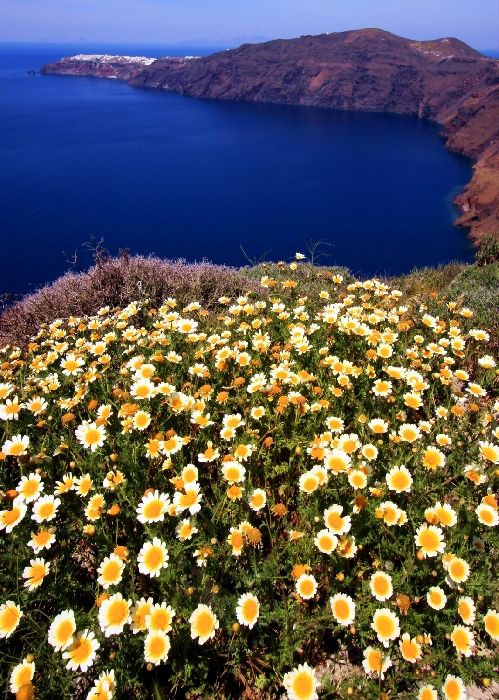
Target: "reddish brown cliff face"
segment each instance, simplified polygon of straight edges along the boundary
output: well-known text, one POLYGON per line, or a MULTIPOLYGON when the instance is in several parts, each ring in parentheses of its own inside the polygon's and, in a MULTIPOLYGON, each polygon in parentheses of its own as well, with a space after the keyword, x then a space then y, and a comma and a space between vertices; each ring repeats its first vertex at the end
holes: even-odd
MULTIPOLYGON (((411 114, 440 123, 449 148, 465 154, 477 161, 473 178, 457 201, 464 213, 456 223, 470 228, 471 235, 477 243, 488 235, 499 235, 499 61, 485 57, 457 39, 445 39, 421 42, 402 38, 381 30, 369 29, 241 46, 237 49, 189 60, 161 59, 133 70, 125 79, 135 86, 165 89, 200 98, 251 101, 312 106, 331 109, 411 114)), ((46 73, 87 74, 88 66, 69 65, 65 60, 44 68, 46 73)), ((104 77, 107 68, 96 64, 93 74, 104 77)))

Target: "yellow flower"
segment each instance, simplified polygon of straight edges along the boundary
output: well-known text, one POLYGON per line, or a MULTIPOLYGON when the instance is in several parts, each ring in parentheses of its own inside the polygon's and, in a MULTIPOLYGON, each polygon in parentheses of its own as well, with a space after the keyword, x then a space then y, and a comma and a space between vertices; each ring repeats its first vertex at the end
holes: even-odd
POLYGON ((25 686, 30 685, 35 673, 35 663, 24 658, 23 662, 15 666, 12 671, 10 677, 10 691, 17 694, 25 686))
POLYGON ((382 608, 375 611, 371 627, 376 633, 379 641, 388 649, 389 642, 395 640, 400 634, 399 621, 397 615, 387 608, 382 608))
POLYGON ((0 639, 8 638, 18 627, 20 620, 23 615, 21 608, 12 601, 10 600, 0 606, 0 639))
POLYGON ((27 451, 30 441, 28 436, 19 434, 14 436, 10 439, 6 440, 1 449, 1 452, 6 456, 12 456, 19 457, 25 455, 27 451))
POLYGON ((145 617, 145 626, 148 631, 162 631, 166 633, 170 632, 172 628, 172 621, 176 614, 172 607, 163 602, 164 603, 152 605, 145 617))
POLYGON ((379 650, 369 646, 364 650, 363 654, 364 658, 362 664, 364 670, 367 675, 373 674, 377 677, 384 679, 384 673, 393 664, 388 656, 384 656, 379 650))
POLYGON ((476 611, 474 602, 471 597, 461 597, 458 601, 458 612, 464 624, 469 625, 474 625, 476 611))
POLYGON ((98 619, 100 627, 106 637, 116 634, 121 634, 125 625, 131 621, 131 601, 124 599, 121 593, 116 593, 103 601, 99 609, 98 619))
POLYGON ((122 578, 123 571, 125 565, 121 558, 113 553, 104 559, 99 566, 97 571, 99 575, 97 580, 100 585, 105 589, 120 582, 122 578))
POLYGON ((219 628, 219 622, 217 618, 210 607, 204 604, 199 604, 190 616, 189 621, 191 625, 191 639, 197 639, 199 644, 201 645, 214 637, 217 629, 219 628))
POLYGON ((371 577, 369 582, 371 593, 377 600, 382 602, 389 599, 393 593, 392 580, 389 574, 382 571, 376 571, 371 577))
POLYGON ((298 594, 301 598, 307 600, 312 598, 315 596, 317 589, 317 582, 315 578, 311 575, 303 573, 296 581, 295 587, 298 594))
POLYGON ((23 573, 23 578, 26 579, 24 583, 24 587, 31 591, 40 586, 50 569, 50 563, 40 558, 30 560, 30 565, 24 568, 23 573))
POLYGON ((27 503, 31 502, 37 499, 43 490, 44 486, 41 477, 38 473, 31 473, 27 476, 23 476, 17 486, 16 489, 19 495, 19 498, 27 503))
POLYGON ((85 421, 76 429, 75 434, 77 439, 82 444, 84 448, 89 449, 94 453, 98 447, 102 447, 106 439, 106 431, 103 426, 99 426, 94 422, 89 422, 85 421))
POLYGON ((48 640, 50 645, 57 651, 66 649, 73 641, 73 636, 76 631, 76 624, 73 610, 64 610, 55 617, 50 626, 48 634, 48 640))
POLYGON ((316 678, 314 670, 307 664, 301 664, 295 669, 285 674, 283 680, 283 684, 286 689, 288 700, 318 700, 318 696, 316 691, 319 685, 316 678))
POLYGON ((343 506, 336 504, 334 504, 324 511, 324 521, 327 528, 335 535, 343 535, 348 533, 351 528, 351 520, 350 516, 342 516, 343 506))
POLYGON ((462 583, 466 581, 469 577, 470 573, 470 568, 467 562, 461 558, 457 557, 452 557, 448 563, 444 563, 445 568, 446 568, 450 579, 456 583, 462 583))
POLYGON ((466 694, 464 684, 461 678, 448 674, 446 678, 442 687, 442 692, 444 696, 445 700, 465 700, 466 694))
POLYGON ((265 507, 267 499, 266 492, 262 489, 255 489, 252 493, 250 497, 249 503, 251 510, 258 511, 265 507))
POLYGON ((392 468, 386 475, 386 481, 389 489, 397 493, 410 492, 413 481, 412 477, 408 469, 403 465, 392 468))
POLYGON ((444 608, 446 604, 447 600, 445 593, 442 588, 438 587, 431 587, 428 591, 426 596, 428 604, 430 607, 436 610, 440 610, 444 608))
POLYGON ((432 446, 427 448, 423 454, 423 464, 426 469, 431 470, 435 470, 440 467, 443 467, 445 463, 445 457, 443 453, 437 448, 432 446))
POLYGON ((148 633, 144 641, 144 658, 146 662, 157 665, 167 660, 171 645, 168 635, 164 631, 156 630, 148 633))
POLYGON ((166 510, 169 503, 169 499, 167 495, 156 490, 144 495, 141 502, 137 508, 137 520, 142 523, 146 523, 163 521, 166 510))
POLYGON ((457 651, 467 657, 472 655, 472 648, 474 644, 474 637, 473 633, 469 628, 462 625, 456 625, 452 631, 450 639, 457 651))
POLYGON ((222 473, 225 480, 230 483, 239 483, 244 481, 246 471, 244 466, 239 463, 235 461, 228 461, 223 464, 222 469, 222 473))
POLYGON ((18 497, 16 497, 13 502, 11 510, 6 510, 0 511, 0 531, 4 529, 8 535, 21 521, 24 517, 27 511, 27 505, 18 497))
POLYGON ((331 554, 336 548, 338 544, 338 538, 328 529, 324 529, 319 531, 314 539, 314 544, 319 550, 321 552, 325 554, 331 554))
POLYGON ((345 594, 338 593, 330 598, 330 605, 333 617, 337 623, 343 626, 349 626, 353 624, 355 617, 355 604, 352 598, 345 594))
POLYGON ((490 461, 494 464, 499 464, 499 446, 492 443, 484 441, 480 441, 479 444, 480 454, 483 459, 490 461))
POLYGON ((57 514, 57 510, 61 502, 59 498, 55 498, 51 495, 41 497, 33 503, 33 513, 31 517, 35 522, 40 523, 53 520, 57 514))
POLYGON ((435 557, 445 549, 445 544, 442 531, 438 526, 424 524, 419 526, 416 532, 415 539, 416 545, 419 547, 423 557, 435 557))
POLYGON ((191 539, 194 534, 198 532, 198 530, 192 523, 189 519, 182 519, 178 524, 176 528, 176 534, 177 538, 181 541, 186 541, 191 539))
POLYGON ((250 593, 246 593, 239 597, 238 601, 237 601, 236 616, 239 623, 252 629, 258 619, 260 610, 260 604, 256 596, 250 593))
POLYGON ((422 654, 422 650, 421 645, 417 642, 416 638, 411 638, 408 633, 404 633, 401 638, 399 644, 400 651, 403 658, 407 661, 411 663, 416 663, 420 659, 422 654))
POLYGON ((499 613, 493 609, 489 609, 485 615, 483 619, 485 630, 490 636, 494 641, 499 641, 499 613))
POLYGON ((144 599, 146 598, 142 598, 134 604, 131 610, 131 622, 130 624, 133 634, 140 632, 146 631, 146 618, 149 614, 153 605, 153 598, 144 599))
POLYGON ((350 471, 348 475, 348 481, 351 486, 355 489, 362 489, 366 487, 367 483, 367 477, 364 471, 359 469, 355 469, 350 471))
POLYGON ((138 568, 140 573, 148 575, 152 577, 158 577, 162 569, 167 567, 169 558, 166 543, 155 536, 152 541, 145 542, 138 554, 138 568))
POLYGON ((309 494, 313 493, 320 485, 319 479, 312 469, 311 470, 301 475, 299 479, 299 489, 303 492, 309 494))
POLYGON ((69 670, 86 672, 93 663, 96 655, 96 651, 100 646, 99 642, 95 639, 95 634, 87 629, 77 635, 67 650, 63 652, 63 659, 68 660, 66 667, 69 670))

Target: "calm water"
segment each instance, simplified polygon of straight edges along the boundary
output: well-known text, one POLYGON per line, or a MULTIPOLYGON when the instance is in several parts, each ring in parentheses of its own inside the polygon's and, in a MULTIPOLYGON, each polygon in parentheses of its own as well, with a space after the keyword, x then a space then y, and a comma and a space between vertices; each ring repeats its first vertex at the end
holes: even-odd
POLYGON ((469 161, 446 151, 435 126, 411 118, 382 115, 338 113, 312 109, 195 100, 161 92, 133 89, 119 81, 27 75, 27 70, 63 56, 83 51, 150 55, 208 53, 197 48, 164 48, 0 45, 0 292, 25 292, 55 278, 76 261, 76 269, 87 267, 91 256, 85 243, 101 241, 112 253, 124 248, 136 252, 241 265, 249 258, 274 260, 291 256, 316 241, 327 241, 325 263, 346 265, 362 275, 403 272, 419 266, 473 258, 465 233, 451 225, 456 212, 451 201, 472 175, 469 161))

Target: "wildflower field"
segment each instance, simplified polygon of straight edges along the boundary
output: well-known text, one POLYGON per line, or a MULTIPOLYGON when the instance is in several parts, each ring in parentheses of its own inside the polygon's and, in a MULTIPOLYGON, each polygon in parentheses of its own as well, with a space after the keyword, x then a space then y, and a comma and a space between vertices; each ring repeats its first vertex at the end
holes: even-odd
POLYGON ((499 629, 497 572, 499 443, 498 371, 491 348, 494 338, 458 299, 436 298, 425 304, 377 280, 357 281, 318 268, 314 287, 301 288, 301 262, 293 262, 266 276, 245 295, 219 298, 216 304, 141 301, 44 324, 26 348, 4 347, 0 352, 0 612, 1 697, 90 700, 166 698, 289 698, 295 700, 350 697, 462 700, 470 683, 486 685, 497 677, 499 629), (346 674, 332 674, 329 662, 342 653, 349 661, 346 674))

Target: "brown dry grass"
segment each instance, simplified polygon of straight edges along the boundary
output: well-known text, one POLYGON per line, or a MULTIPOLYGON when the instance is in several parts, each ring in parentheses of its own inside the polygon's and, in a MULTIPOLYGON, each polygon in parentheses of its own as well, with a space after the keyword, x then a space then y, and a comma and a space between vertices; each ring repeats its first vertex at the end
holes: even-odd
POLYGON ((113 307, 123 306, 133 301, 148 299, 154 304, 158 304, 170 296, 175 297, 181 305, 197 299, 205 307, 214 306, 221 295, 234 296, 258 289, 257 281, 249 278, 239 269, 204 262, 191 265, 182 260, 173 261, 152 257, 121 255, 116 259, 99 253, 93 267, 82 273, 69 272, 55 281, 4 310, 0 317, 0 345, 14 344, 23 345, 35 334, 40 325, 61 318, 91 314, 105 306, 113 307))

